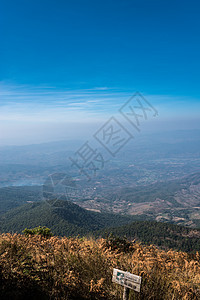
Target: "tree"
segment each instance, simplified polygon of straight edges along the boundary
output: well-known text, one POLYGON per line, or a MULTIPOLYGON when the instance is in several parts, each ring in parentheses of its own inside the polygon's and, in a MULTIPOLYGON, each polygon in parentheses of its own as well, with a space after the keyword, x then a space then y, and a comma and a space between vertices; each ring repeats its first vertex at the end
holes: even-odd
POLYGON ((41 227, 42 226, 40 226, 30 229, 25 228, 23 231, 23 232, 26 236, 33 235, 40 235, 44 237, 49 237, 53 236, 53 235, 50 229, 45 226, 41 227))

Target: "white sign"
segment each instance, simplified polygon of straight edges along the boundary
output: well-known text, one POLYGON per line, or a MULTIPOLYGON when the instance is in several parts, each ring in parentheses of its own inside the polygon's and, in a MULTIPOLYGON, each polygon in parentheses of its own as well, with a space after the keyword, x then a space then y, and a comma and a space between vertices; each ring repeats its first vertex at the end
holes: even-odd
POLYGON ((132 274, 128 272, 125 272, 121 270, 115 269, 113 269, 113 274, 112 281, 126 287, 134 290, 138 292, 140 292, 141 280, 141 276, 139 276, 132 274))

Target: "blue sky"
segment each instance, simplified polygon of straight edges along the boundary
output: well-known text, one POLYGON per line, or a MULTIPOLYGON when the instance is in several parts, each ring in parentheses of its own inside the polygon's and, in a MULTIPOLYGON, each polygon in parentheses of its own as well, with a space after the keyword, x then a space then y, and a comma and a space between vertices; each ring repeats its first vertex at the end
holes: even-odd
POLYGON ((77 138, 82 135, 91 135, 91 124, 99 124, 118 111, 121 105, 136 91, 140 91, 159 110, 159 121, 153 126, 167 128, 167 123, 174 124, 174 129, 195 128, 200 128, 199 114, 200 110, 200 17, 200 1, 156 1, 152 0, 98 1, 54 1, 38 0, 21 1, 1 0, 0 8, 0 120, 2 127, 0 135, 1 140, 0 144, 11 143, 27 143, 69 138, 77 138))

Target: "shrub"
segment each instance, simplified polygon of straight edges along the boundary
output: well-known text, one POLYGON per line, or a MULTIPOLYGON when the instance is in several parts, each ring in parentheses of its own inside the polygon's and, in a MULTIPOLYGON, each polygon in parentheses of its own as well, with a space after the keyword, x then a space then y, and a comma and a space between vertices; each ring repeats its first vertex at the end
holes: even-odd
POLYGON ((26 236, 33 235, 40 235, 47 238, 48 237, 54 236, 53 235, 50 229, 44 226, 43 227, 39 226, 32 229, 28 229, 26 227, 23 231, 23 232, 26 236))
POLYGON ((134 250, 134 245, 133 247, 134 242, 132 242, 128 241, 126 237, 122 238, 117 236, 115 236, 112 234, 111 234, 105 239, 104 244, 105 248, 107 248, 113 251, 117 251, 127 253, 131 251, 132 250, 134 250))

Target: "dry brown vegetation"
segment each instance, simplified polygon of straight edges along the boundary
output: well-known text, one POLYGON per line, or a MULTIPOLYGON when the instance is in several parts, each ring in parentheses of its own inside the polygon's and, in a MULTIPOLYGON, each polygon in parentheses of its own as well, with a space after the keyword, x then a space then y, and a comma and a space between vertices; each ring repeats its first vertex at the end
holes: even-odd
POLYGON ((113 267, 115 267, 142 276, 141 294, 131 291, 130 299, 186 299, 200 299, 200 256, 198 252, 195 254, 188 254, 183 252, 167 251, 160 250, 153 246, 143 246, 138 243, 115 243, 114 239, 111 241, 103 239, 96 240, 92 239, 68 238, 60 238, 56 237, 46 238, 39 236, 31 236, 27 237, 19 234, 2 234, 0 237, 0 252, 1 256, 0 267, 0 299, 54 299, 121 299, 123 288, 111 282, 113 267))

